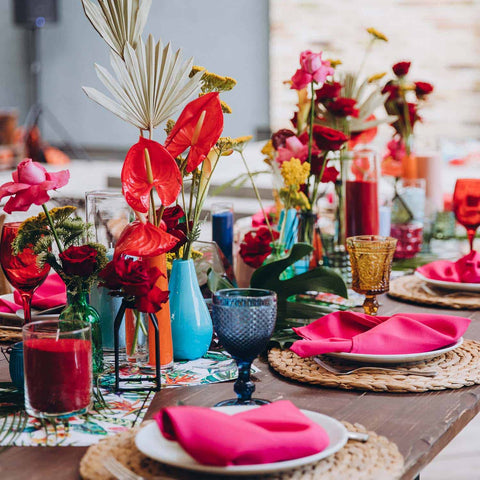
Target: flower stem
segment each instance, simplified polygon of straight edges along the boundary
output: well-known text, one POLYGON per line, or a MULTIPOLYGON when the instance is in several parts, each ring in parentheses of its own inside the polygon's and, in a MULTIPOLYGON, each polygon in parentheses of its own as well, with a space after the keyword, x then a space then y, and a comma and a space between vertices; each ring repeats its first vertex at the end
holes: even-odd
MULTIPOLYGON (((314 83, 313 81, 310 83, 311 87, 311 95, 310 112, 309 131, 308 154, 308 162, 311 166, 312 151, 313 143, 313 126, 315 114, 315 98, 314 83)), ((307 197, 309 193, 310 183, 310 176, 307 181, 307 197)))
POLYGON ((137 345, 140 327, 141 320, 139 311, 137 310, 133 310, 133 311, 135 318, 136 323, 135 324, 135 330, 130 353, 130 356, 134 356, 137 345))
POLYGON ((64 252, 63 251, 63 248, 60 241, 56 230, 54 226, 53 221, 47 208, 45 204, 42 204, 42 207, 46 216, 48 222, 53 235, 58 248, 60 253, 64 252))

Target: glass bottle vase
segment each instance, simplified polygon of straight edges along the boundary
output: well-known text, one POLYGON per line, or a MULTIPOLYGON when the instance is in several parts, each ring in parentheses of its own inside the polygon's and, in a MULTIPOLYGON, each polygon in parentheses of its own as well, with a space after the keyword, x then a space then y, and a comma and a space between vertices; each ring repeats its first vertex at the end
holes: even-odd
POLYGON ((103 360, 102 337, 99 314, 88 302, 88 293, 85 289, 75 292, 67 291, 67 305, 60 315, 58 319, 76 323, 87 322, 91 325, 92 339, 92 348, 93 370, 94 377, 103 371, 103 360))

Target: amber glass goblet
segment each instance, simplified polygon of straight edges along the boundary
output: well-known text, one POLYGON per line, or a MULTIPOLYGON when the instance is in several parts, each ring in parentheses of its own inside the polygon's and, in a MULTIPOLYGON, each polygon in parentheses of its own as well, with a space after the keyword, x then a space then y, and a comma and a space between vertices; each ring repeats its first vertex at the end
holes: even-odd
POLYGON ((458 222, 466 228, 470 247, 470 251, 473 251, 473 244, 476 231, 480 225, 480 179, 458 179, 455 186, 453 201, 453 205, 455 216, 458 222))
POLYGON ((22 299, 25 323, 31 322, 31 301, 33 293, 43 282, 46 278, 51 267, 46 263, 41 270, 37 264, 37 256, 30 248, 26 248, 16 256, 13 252, 12 245, 17 235, 21 222, 11 222, 4 224, 1 236, 0 247, 0 263, 6 277, 10 284, 19 291, 22 299))
POLYGON ((388 292, 392 261, 396 246, 397 240, 390 237, 371 235, 361 235, 347 238, 347 249, 349 253, 352 270, 352 286, 353 290, 366 296, 363 306, 365 314, 376 315, 379 306, 376 295, 388 292))

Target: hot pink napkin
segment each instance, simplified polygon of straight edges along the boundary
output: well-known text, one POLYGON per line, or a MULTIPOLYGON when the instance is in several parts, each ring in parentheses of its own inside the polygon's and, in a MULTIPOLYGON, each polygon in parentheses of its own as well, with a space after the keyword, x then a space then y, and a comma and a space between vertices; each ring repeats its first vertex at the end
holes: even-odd
POLYGON ((290 460, 315 454, 324 450, 329 444, 328 435, 322 427, 309 419, 289 401, 279 401, 264 406, 233 415, 229 415, 208 408, 187 406, 169 407, 162 409, 155 417, 163 436, 169 440, 177 441, 194 459, 203 464, 219 466, 259 464, 290 460))
MULTIPOLYGON (((43 310, 66 304, 66 287, 64 283, 61 279, 58 274, 54 273, 48 276, 44 282, 34 293, 32 299, 32 307, 38 310, 43 310)), ((7 313, 13 313, 22 308, 22 300, 18 291, 14 291, 14 303, 0 298, 0 312, 7 313)))
POLYGON ((480 283, 480 252, 473 251, 455 262, 443 260, 435 261, 417 268, 417 271, 429 279, 453 282, 468 283, 480 283))
POLYGON ((362 313, 343 311, 329 314, 304 327, 294 328, 294 331, 304 339, 296 342, 291 346, 291 350, 302 357, 306 357, 335 352, 345 352, 367 354, 403 354, 427 352, 453 344, 464 334, 470 323, 470 319, 456 316, 432 314, 416 314, 412 313, 396 314, 390 317, 382 316, 372 316, 362 313))

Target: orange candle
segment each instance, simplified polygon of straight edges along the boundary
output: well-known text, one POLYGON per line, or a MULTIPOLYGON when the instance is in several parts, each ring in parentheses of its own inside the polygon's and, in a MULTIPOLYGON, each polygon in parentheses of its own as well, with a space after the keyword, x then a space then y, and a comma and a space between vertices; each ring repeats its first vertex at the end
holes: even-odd
POLYGON ((410 179, 418 179, 418 170, 417 159, 414 154, 410 154, 405 156, 402 160, 403 178, 410 179))

